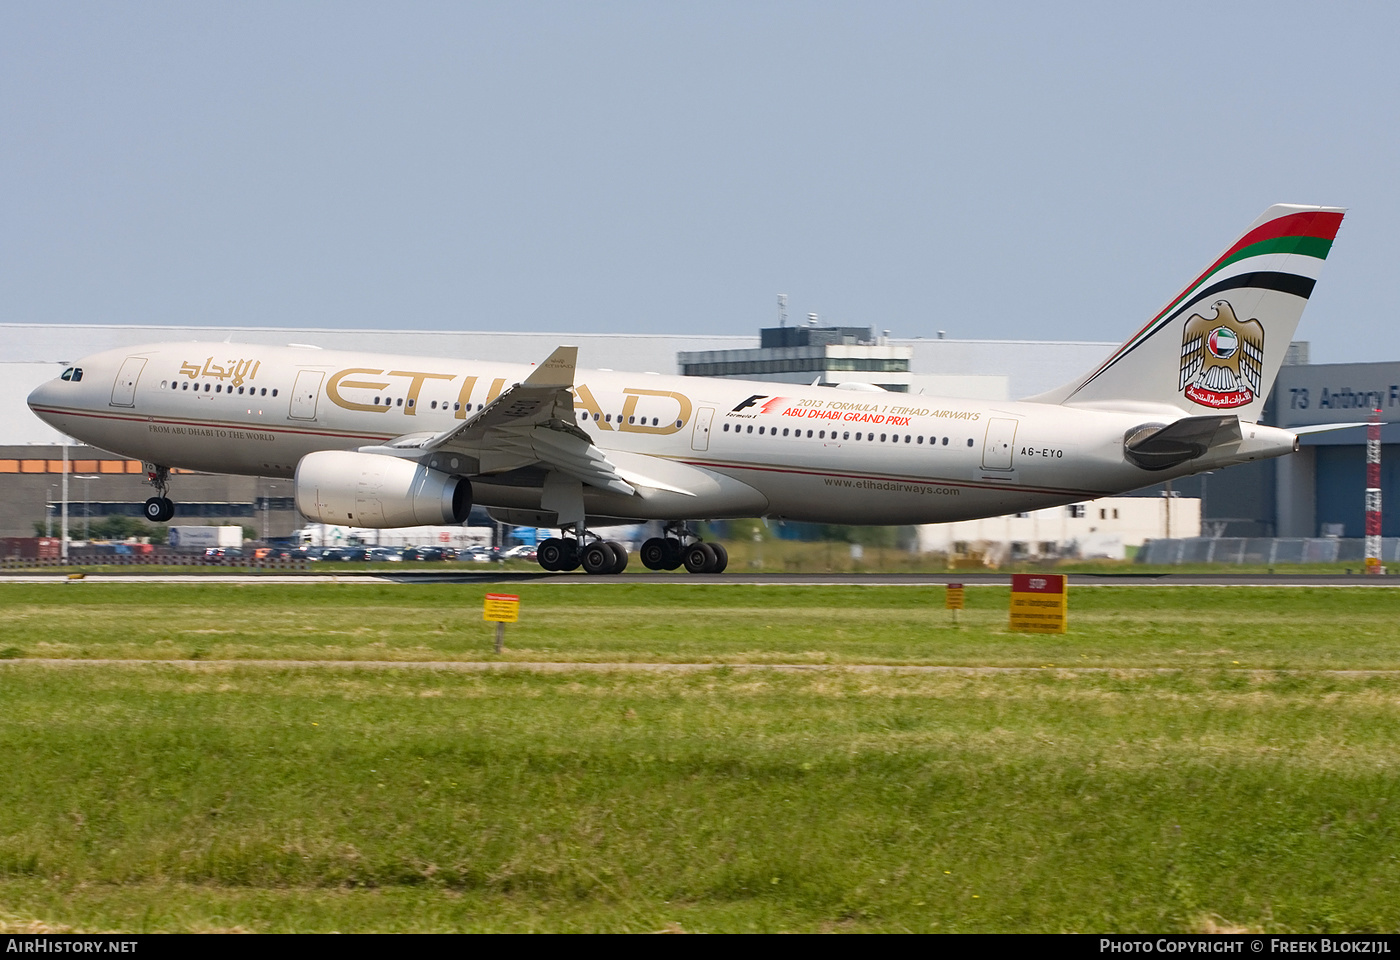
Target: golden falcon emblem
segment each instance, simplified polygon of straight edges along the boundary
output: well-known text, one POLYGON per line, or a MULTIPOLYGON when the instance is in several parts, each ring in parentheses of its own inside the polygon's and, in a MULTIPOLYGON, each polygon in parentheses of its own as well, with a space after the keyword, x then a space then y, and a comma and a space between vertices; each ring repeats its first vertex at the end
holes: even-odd
POLYGON ((1230 303, 1220 299, 1212 305, 1214 316, 1209 318, 1194 313, 1185 323, 1181 355, 1179 387, 1187 398, 1199 404, 1215 409, 1239 407, 1250 403, 1260 392, 1263 366, 1264 328, 1257 319, 1239 321, 1230 303))

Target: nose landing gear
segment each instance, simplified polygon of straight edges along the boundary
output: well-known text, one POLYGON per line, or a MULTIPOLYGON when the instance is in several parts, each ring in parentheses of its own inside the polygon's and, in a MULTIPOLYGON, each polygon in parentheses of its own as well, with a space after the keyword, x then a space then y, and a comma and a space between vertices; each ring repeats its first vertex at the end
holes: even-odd
POLYGON ((144 464, 148 483, 155 487, 158 495, 147 500, 144 505, 144 515, 147 520, 153 522, 166 522, 173 518, 175 510, 173 501, 166 496, 169 486, 169 468, 148 462, 144 464))

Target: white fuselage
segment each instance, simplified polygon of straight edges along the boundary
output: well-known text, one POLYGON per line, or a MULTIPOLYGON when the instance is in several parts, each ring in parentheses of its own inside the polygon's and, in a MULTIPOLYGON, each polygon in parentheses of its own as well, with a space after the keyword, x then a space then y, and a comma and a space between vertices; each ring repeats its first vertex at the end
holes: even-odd
MULTIPOLYGON (((1241 442, 1170 470, 1146 471, 1124 460, 1124 433, 1146 422, 1168 423, 1188 414, 1166 407, 1105 410, 1039 403, 979 401, 749 381, 579 370, 574 385, 576 420, 603 453, 666 481, 666 488, 629 496, 589 488, 584 494, 590 516, 672 520, 756 516, 846 524, 928 523, 992 516, 1095 498, 1237 462, 1281 455, 1294 448, 1291 433, 1245 423, 1241 442)), ((80 360, 81 382, 53 380, 32 393, 28 404, 46 423, 84 442, 162 466, 232 474, 292 477, 300 459, 311 452, 377 446, 405 434, 450 429, 530 374, 533 366, 313 349, 198 342, 149 345, 98 354, 80 360)), ((490 507, 539 510, 540 479, 526 471, 484 476, 463 465, 477 503, 490 507)))

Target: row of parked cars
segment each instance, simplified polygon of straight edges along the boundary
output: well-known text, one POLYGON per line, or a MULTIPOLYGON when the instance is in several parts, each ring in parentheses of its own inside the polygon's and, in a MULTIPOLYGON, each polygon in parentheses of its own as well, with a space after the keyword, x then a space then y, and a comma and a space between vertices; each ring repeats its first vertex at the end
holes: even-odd
POLYGON ((299 560, 333 562, 355 562, 450 561, 485 562, 497 559, 510 559, 517 555, 519 547, 497 553, 489 548, 475 546, 458 549, 449 546, 379 547, 353 545, 337 547, 262 547, 250 550, 241 550, 233 548, 211 548, 205 551, 205 561, 209 563, 226 563, 249 559, 264 560, 299 560))

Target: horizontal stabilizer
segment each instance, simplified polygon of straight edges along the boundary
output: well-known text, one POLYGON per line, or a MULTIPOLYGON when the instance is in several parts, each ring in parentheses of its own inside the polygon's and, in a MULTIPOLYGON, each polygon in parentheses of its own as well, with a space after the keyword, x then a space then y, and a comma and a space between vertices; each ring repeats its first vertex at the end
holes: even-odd
POLYGON ((1200 457, 1212 448, 1241 440, 1242 436, 1238 418, 1232 415, 1185 418, 1167 425, 1147 424, 1129 430, 1125 436, 1124 445, 1125 457, 1134 464, 1146 470, 1163 470, 1200 457))
POLYGON ((1318 424, 1285 428, 1290 432, 1298 436, 1369 426, 1369 422, 1332 423, 1318 424))

